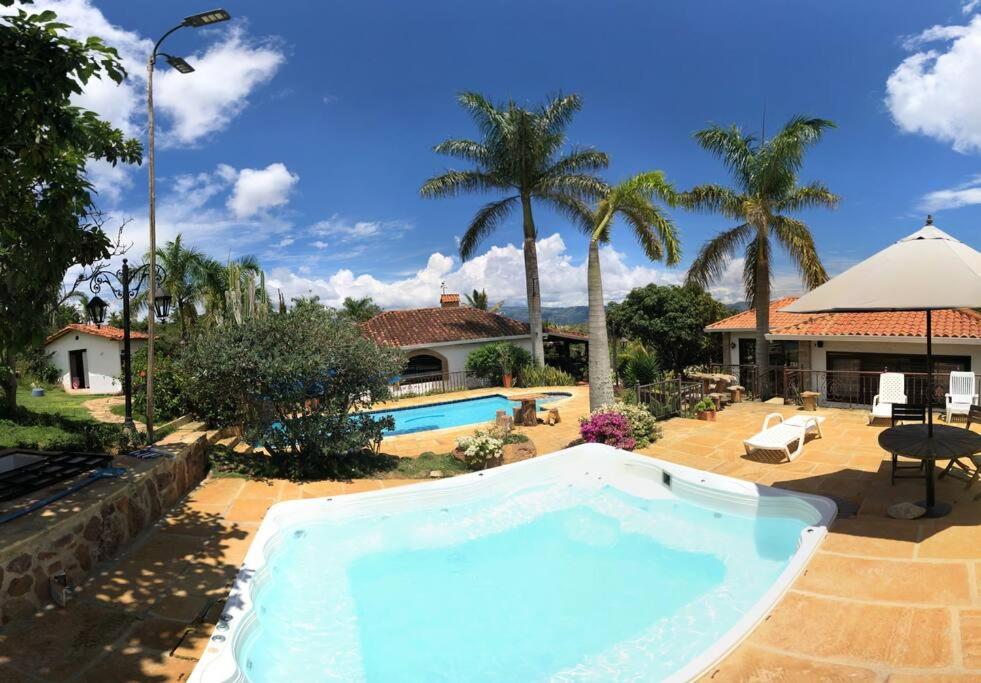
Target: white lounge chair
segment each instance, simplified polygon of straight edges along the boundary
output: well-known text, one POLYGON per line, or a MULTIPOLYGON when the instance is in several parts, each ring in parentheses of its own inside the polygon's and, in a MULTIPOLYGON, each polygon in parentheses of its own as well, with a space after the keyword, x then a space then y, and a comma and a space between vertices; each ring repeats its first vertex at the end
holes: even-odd
POLYGON ((887 373, 880 374, 878 393, 873 398, 872 407, 869 417, 869 424, 872 424, 876 418, 892 419, 892 404, 904 404, 908 401, 905 392, 905 376, 901 373, 887 373))
POLYGON ((971 405, 979 403, 979 396, 975 389, 976 378, 974 372, 952 371, 950 374, 949 391, 945 396, 946 407, 945 416, 945 421, 950 423, 953 415, 968 415, 971 405))
POLYGON ((821 416, 810 416, 796 415, 785 420, 780 413, 770 413, 765 418, 760 432, 744 441, 744 445, 747 456, 754 450, 781 451, 791 461, 798 457, 802 451, 807 433, 815 433, 818 437, 822 436, 821 425, 825 418, 821 416), (771 427, 770 422, 775 418, 780 421, 771 427), (796 443, 795 450, 790 451, 790 445, 796 443))

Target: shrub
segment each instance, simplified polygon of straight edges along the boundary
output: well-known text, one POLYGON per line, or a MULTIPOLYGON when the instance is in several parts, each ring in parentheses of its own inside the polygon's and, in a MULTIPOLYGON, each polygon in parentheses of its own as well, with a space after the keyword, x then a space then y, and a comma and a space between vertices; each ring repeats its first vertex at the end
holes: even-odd
POLYGON ((557 368, 546 365, 540 366, 526 365, 519 370, 518 377, 518 386, 525 387, 550 386, 570 386, 575 384, 575 379, 569 374, 557 368))
POLYGON ((353 415, 390 396, 388 380, 405 366, 404 355, 397 349, 379 346, 362 335, 357 325, 322 306, 296 306, 290 311, 199 334, 179 357, 189 409, 215 426, 242 425, 246 439, 264 446, 278 475, 296 479, 327 476, 344 476, 367 449, 377 450, 384 429, 394 426, 391 418, 375 419, 367 415, 353 415))
POLYGON ((715 411, 716 407, 715 403, 711 398, 707 398, 707 397, 702 399, 694 405, 693 410, 695 413, 702 412, 715 411))
MULTIPOLYGON (((174 419, 188 413, 188 407, 184 391, 184 378, 180 364, 175 357, 176 353, 163 346, 162 352, 155 349, 153 381, 154 418, 157 422, 174 419)), ((147 350, 144 345, 134 350, 132 357, 132 395, 134 416, 146 415, 146 386, 147 350)), ((122 387, 124 380, 121 376, 117 379, 122 387)))
POLYGON ((590 443, 601 443, 628 450, 633 450, 636 446, 636 441, 631 434, 630 423, 624 415, 611 412, 606 412, 580 419, 580 433, 584 441, 590 443))
POLYGON ((622 415, 629 423, 631 435, 635 441, 635 448, 643 448, 658 440, 661 435, 661 427, 657 423, 656 419, 644 406, 617 402, 612 404, 601 406, 591 413, 591 417, 603 414, 613 414, 622 415))
POLYGON ((466 369, 481 378, 498 384, 504 374, 513 374, 520 368, 532 364, 531 356, 527 351, 513 344, 504 342, 483 345, 470 353, 467 358, 466 369))
POLYGON ((60 380, 62 373, 60 369, 53 363, 52 359, 53 353, 45 353, 43 347, 34 347, 24 355, 24 372, 35 382, 42 385, 54 385, 60 380))
POLYGON ((620 374, 628 386, 633 386, 637 384, 651 384, 658 378, 660 366, 655 352, 645 347, 643 343, 636 341, 630 343, 618 361, 620 374))
POLYGON ((501 458, 503 452, 504 440, 489 433, 478 430, 472 435, 457 438, 457 447, 461 451, 465 464, 472 470, 483 469, 489 464, 501 458))

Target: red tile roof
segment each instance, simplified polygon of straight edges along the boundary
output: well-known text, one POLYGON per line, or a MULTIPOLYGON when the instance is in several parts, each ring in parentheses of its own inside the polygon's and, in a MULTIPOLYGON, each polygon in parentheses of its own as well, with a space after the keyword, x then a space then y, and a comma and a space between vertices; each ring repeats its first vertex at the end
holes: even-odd
POLYGON ((393 346, 411 346, 447 342, 527 335, 530 331, 527 324, 487 311, 469 307, 453 308, 431 308, 385 311, 373 317, 362 325, 365 335, 378 343, 393 346))
MULTIPOLYGON (((816 314, 808 314, 786 313, 779 310, 797 300, 797 296, 790 296, 771 301, 769 306, 770 326, 772 332, 776 328, 804 321, 813 318, 816 314)), ((705 330, 714 331, 756 330, 756 313, 754 307, 709 325, 705 330)))
MULTIPOLYGON (((925 337, 926 327, 926 313, 919 311, 808 313, 804 314, 779 312, 779 308, 790 304, 798 297, 786 297, 771 302, 770 335, 788 337, 861 336, 894 337, 925 337)), ((932 336, 939 338, 981 339, 981 315, 969 309, 946 309, 934 311, 932 315, 932 336)), ((750 330, 755 328, 755 309, 751 309, 710 325, 705 329, 712 331, 750 330)))
MULTIPOLYGON (((89 334, 117 341, 122 341, 124 336, 124 329, 108 326, 96 327, 95 325, 87 324, 70 324, 46 338, 45 345, 69 333, 80 333, 89 334)), ((141 332, 132 330, 130 336, 132 340, 144 340, 148 339, 148 334, 141 332)))

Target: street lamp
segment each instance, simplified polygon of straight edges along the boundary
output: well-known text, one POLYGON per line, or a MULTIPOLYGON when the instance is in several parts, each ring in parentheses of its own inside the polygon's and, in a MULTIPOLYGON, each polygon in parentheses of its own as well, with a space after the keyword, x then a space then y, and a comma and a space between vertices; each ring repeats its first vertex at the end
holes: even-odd
MULTIPOLYGON (((159 48, 166 38, 179 29, 186 27, 201 27, 229 20, 231 15, 223 8, 187 16, 180 24, 167 31, 155 44, 147 62, 148 154, 149 192, 149 249, 150 253, 149 272, 149 300, 156 302, 156 260, 155 207, 154 113, 153 106, 153 73, 158 54, 163 55, 170 66, 180 73, 187 74, 195 70, 183 58, 159 52, 159 48)), ((151 306, 148 315, 147 402, 147 439, 149 444, 153 444, 153 368, 154 354, 155 306, 151 306)))
MULTIPOLYGON (((131 338, 130 301, 140 292, 152 269, 148 263, 132 269, 128 266, 128 259, 123 259, 121 270, 113 272, 100 267, 87 278, 90 290, 95 295, 86 306, 90 319, 99 328, 105 321, 108 305, 98 294, 102 291, 102 287, 106 286, 116 298, 123 301, 123 329, 124 333, 122 357, 123 371, 123 387, 125 402, 125 412, 124 427, 134 430, 135 426, 132 416, 131 338)), ((172 297, 163 291, 153 298, 153 308, 159 317, 164 318, 168 316, 172 297)), ((162 268, 154 264, 153 268, 158 278, 162 279, 166 276, 162 268)))

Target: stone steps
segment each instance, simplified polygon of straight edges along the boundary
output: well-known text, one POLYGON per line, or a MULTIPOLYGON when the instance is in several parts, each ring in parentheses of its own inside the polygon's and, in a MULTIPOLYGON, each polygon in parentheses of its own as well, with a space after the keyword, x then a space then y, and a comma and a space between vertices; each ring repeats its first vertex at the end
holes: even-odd
POLYGON ((252 446, 246 443, 240 441, 234 446, 233 451, 242 454, 251 454, 254 450, 252 446))
POLYGON ((240 440, 239 436, 231 436, 218 440, 214 445, 222 446, 226 448, 233 449, 239 444, 240 440))

